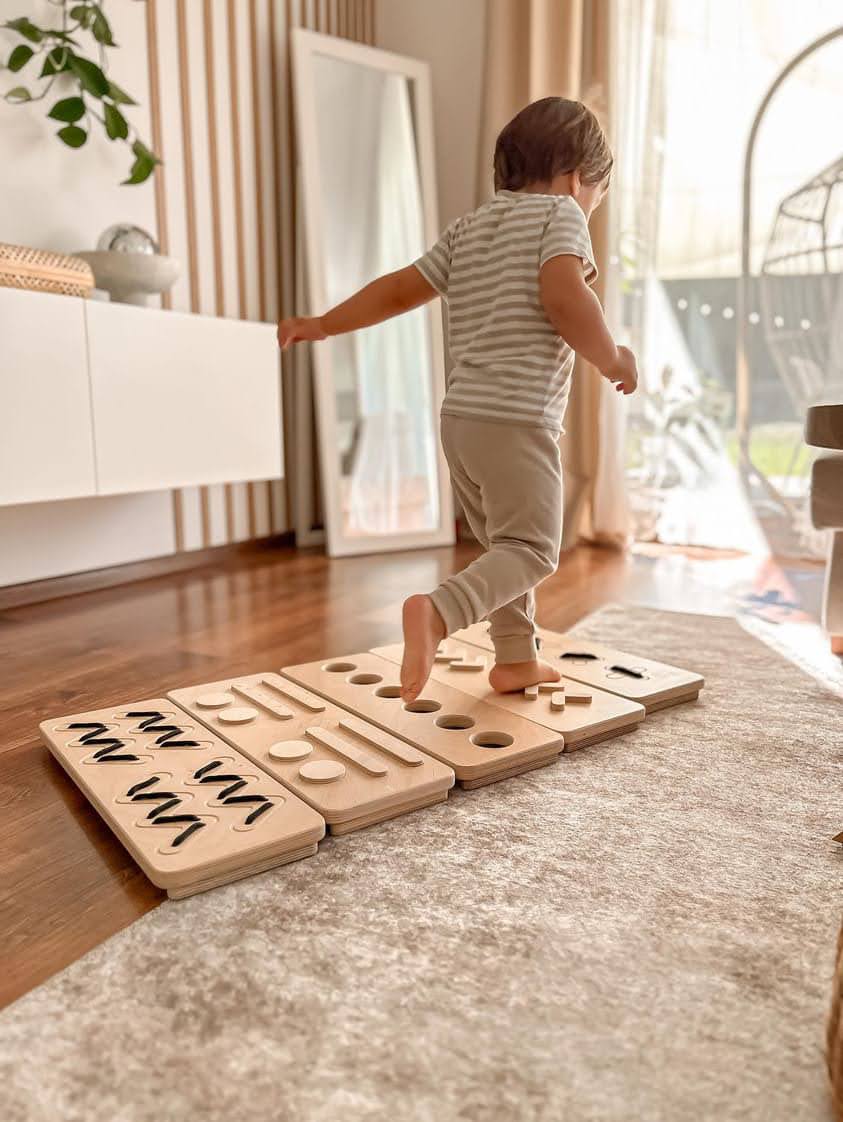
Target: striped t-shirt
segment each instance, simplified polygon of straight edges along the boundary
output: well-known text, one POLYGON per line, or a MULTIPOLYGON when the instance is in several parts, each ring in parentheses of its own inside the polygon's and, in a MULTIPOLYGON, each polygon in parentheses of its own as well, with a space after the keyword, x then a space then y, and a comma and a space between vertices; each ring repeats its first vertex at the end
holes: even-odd
POLYGON ((538 426, 560 431, 569 393, 574 352, 550 324, 540 300, 539 271, 546 261, 561 254, 581 257, 587 282, 592 284, 597 275, 586 217, 573 197, 501 190, 489 202, 451 224, 431 250, 414 264, 448 304, 448 344, 454 362, 442 408, 442 413, 494 421, 538 426))

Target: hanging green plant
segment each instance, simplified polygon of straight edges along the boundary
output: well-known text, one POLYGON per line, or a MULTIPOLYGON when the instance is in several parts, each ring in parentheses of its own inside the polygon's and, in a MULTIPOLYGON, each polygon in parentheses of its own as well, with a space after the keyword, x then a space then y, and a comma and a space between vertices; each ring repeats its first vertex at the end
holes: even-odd
POLYGON ((65 95, 53 103, 46 116, 61 125, 56 134, 63 143, 72 148, 81 148, 89 137, 94 121, 100 122, 109 140, 129 143, 134 160, 124 184, 140 184, 149 177, 160 160, 141 140, 123 112, 124 107, 138 104, 131 96, 107 76, 106 48, 117 48, 102 2, 77 3, 72 0, 49 0, 61 13, 61 26, 56 28, 38 27, 26 16, 6 21, 0 26, 20 36, 23 41, 14 46, 4 66, 14 74, 28 70, 32 79, 29 85, 16 85, 4 94, 5 102, 14 105, 28 104, 48 99, 56 81, 62 76, 65 95), (96 45, 97 62, 85 56, 79 42, 80 33, 91 34, 96 45), (40 60, 42 69, 36 75, 35 70, 40 60))

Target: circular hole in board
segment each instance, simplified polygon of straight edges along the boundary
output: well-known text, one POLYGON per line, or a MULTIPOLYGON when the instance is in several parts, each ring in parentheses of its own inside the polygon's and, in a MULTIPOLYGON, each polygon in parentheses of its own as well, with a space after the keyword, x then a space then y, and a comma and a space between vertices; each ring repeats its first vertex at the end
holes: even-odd
POLYGON ((382 676, 375 673, 359 673, 353 675, 348 679, 349 683, 357 685, 373 685, 382 681, 382 676))
POLYGON ((461 714, 445 714, 436 719, 436 725, 441 728, 447 730, 465 730, 473 727, 475 723, 474 719, 469 716, 461 714))
POLYGON ((401 687, 396 685, 390 685, 378 688, 375 692, 376 696, 389 699, 396 699, 400 698, 401 692, 401 687))
POLYGON ((435 712, 442 708, 441 703, 431 699, 419 699, 405 704, 404 708, 406 712, 421 714, 427 714, 435 712))
POLYGON ((491 749, 498 749, 507 747, 513 744, 514 738, 509 734, 498 731, 481 731, 470 737, 471 742, 477 747, 491 749))
POLYGON ((300 740, 289 740, 275 743, 269 747, 268 752, 269 756, 274 759, 285 760, 298 760, 303 759, 311 754, 313 750, 312 745, 306 741, 300 740))
POLYGON ((322 668, 325 671, 332 673, 350 673, 357 669, 356 664, 345 661, 336 661, 325 664, 322 668))

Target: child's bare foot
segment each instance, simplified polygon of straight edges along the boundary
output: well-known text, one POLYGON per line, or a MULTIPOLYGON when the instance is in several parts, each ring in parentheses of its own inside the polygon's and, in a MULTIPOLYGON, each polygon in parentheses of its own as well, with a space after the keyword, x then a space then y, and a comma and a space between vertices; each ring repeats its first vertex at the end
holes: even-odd
POLYGON ((445 636, 446 630, 442 619, 429 596, 422 594, 410 596, 403 604, 403 613, 404 652, 400 675, 402 699, 406 702, 414 701, 421 692, 428 680, 438 645, 445 636))
POLYGON ((490 684, 495 691, 503 693, 519 691, 529 686, 545 682, 557 682, 561 676, 559 671, 545 662, 535 659, 534 660, 512 663, 496 664, 490 672, 489 679, 490 684))

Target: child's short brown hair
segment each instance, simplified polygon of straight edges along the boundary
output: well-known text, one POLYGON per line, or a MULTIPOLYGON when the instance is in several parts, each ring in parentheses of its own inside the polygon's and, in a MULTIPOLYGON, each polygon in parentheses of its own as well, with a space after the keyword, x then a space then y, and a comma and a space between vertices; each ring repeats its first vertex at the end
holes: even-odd
POLYGON ((594 113, 580 102, 557 97, 546 97, 527 105, 503 129, 497 139, 494 156, 494 190, 518 190, 535 183, 548 183, 557 175, 572 172, 578 169, 584 183, 590 185, 602 182, 609 176, 613 163, 613 157, 604 133, 594 113))

